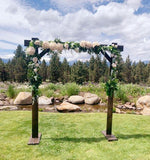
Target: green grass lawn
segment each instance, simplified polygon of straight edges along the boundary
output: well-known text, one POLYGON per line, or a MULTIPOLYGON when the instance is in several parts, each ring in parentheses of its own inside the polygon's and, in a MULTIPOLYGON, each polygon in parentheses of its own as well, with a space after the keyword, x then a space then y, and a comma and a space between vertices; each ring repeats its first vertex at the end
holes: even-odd
POLYGON ((27 111, 4 111, 0 113, 0 160, 67 160, 150 160, 150 116, 124 115, 114 114, 113 125, 113 132, 120 140, 113 142, 109 142, 105 139, 101 133, 102 130, 105 130, 106 118, 106 113, 79 113, 75 114, 71 113, 67 114, 55 113, 45 113, 41 112, 39 116, 39 131, 42 132, 42 137, 40 145, 32 146, 27 145, 31 132, 31 112, 27 111))

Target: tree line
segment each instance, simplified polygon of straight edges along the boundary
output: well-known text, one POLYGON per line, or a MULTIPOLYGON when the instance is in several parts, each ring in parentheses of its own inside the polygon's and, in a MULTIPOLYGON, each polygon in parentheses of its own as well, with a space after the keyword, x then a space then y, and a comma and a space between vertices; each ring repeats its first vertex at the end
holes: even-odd
MULTIPOLYGON (((59 58, 58 54, 53 54, 48 64, 44 59, 41 63, 39 73, 44 81, 49 81, 55 83, 60 82, 64 83, 71 82, 75 82, 79 84, 83 84, 89 82, 89 81, 94 83, 105 82, 108 80, 109 72, 109 65, 104 57, 101 57, 101 55, 91 56, 90 60, 85 62, 79 61, 74 62, 71 66, 65 57, 62 63, 59 58)), ((28 81, 27 70, 27 68, 29 61, 25 54, 21 45, 18 45, 16 50, 15 50, 13 59, 9 60, 6 64, 0 58, 0 81, 22 82, 28 81)), ((150 84, 150 62, 147 64, 141 61, 137 62, 133 62, 131 61, 129 56, 128 56, 125 61, 121 58, 117 67, 118 72, 117 73, 117 77, 120 81, 125 83, 150 84)))

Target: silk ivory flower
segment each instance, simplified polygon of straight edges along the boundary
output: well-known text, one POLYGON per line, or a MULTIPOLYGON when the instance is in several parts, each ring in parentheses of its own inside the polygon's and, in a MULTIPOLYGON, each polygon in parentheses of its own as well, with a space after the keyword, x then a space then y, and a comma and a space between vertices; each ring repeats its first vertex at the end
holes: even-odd
POLYGON ((34 72, 37 73, 37 68, 36 69, 35 67, 34 72))
POLYGON ((80 44, 81 47, 85 48, 86 46, 86 41, 81 41, 80 44))
POLYGON ((69 48, 69 44, 67 43, 64 44, 65 49, 68 49, 69 48))
POLYGON ((50 49, 53 51, 57 49, 57 45, 56 42, 50 42, 49 45, 50 49))
POLYGON ((63 49, 63 44, 59 43, 57 43, 57 51, 60 51, 60 53, 63 49))
POLYGON ((38 59, 37 57, 34 57, 33 60, 34 63, 37 63, 38 59))
POLYGON ((37 67, 39 67, 39 64, 37 63, 34 65, 37 67))
POLYGON ((87 41, 85 45, 86 45, 86 48, 90 48, 93 47, 92 43, 88 41, 87 41))
POLYGON ((40 47, 40 43, 41 44, 39 40, 37 40, 33 43, 36 45, 39 45, 40 47))
POLYGON ((97 42, 93 42, 93 49, 95 46, 99 46, 100 44, 97 42))
POLYGON ((50 43, 48 41, 44 41, 42 45, 42 48, 45 49, 49 49, 50 47, 50 43))
POLYGON ((26 53, 26 54, 30 55, 34 55, 35 53, 35 48, 30 46, 30 47, 27 48, 26 53))
POLYGON ((117 66, 114 62, 112 65, 113 68, 116 68, 117 66))

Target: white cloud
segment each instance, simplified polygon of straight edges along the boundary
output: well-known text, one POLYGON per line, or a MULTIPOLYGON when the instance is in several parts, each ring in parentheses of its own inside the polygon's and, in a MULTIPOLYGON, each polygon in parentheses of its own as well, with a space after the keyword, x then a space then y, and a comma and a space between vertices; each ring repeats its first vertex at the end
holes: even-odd
MULTIPOLYGON (((150 45, 149 46, 150 39, 150 14, 135 15, 134 12, 137 8, 141 6, 141 1, 127 0, 123 3, 119 3, 111 2, 107 5, 102 5, 96 8, 96 13, 91 13, 90 11, 83 9, 83 8, 73 13, 69 13, 65 15, 61 15, 58 11, 50 9, 48 11, 42 10, 37 10, 30 7, 23 7, 19 1, 11 0, 4 0, 0 5, 1 14, 0 19, 0 40, 4 40, 12 42, 19 43, 23 44, 24 39, 29 39, 33 37, 38 37, 42 40, 52 40, 55 38, 59 38, 65 41, 79 41, 81 40, 98 41, 102 43, 108 43, 117 42, 120 44, 124 45, 125 50, 123 53, 124 58, 129 54, 132 60, 143 60, 150 59, 150 53, 149 55, 150 45)), ((81 3, 81 6, 85 4, 85 0, 78 1, 68 0, 58 0, 57 2, 60 6, 63 2, 66 6, 70 5, 74 6, 78 5, 77 2, 81 3)), ((80 59, 80 55, 83 60, 90 58, 86 55, 82 54, 81 55, 73 54, 73 56, 67 56, 68 60, 72 61, 72 59, 80 59)), ((2 46, 4 44, 0 44, 0 48, 6 48, 11 49, 12 46, 8 45, 2 46)), ((90 3, 95 3, 99 0, 94 0, 90 3)))
POLYGON ((16 49, 16 45, 11 44, 3 42, 0 42, 0 48, 3 49, 8 49, 8 48, 12 50, 16 49))
POLYGON ((142 6, 141 3, 142 0, 125 0, 125 2, 124 3, 128 5, 126 6, 133 8, 135 10, 136 10, 140 7, 142 6))

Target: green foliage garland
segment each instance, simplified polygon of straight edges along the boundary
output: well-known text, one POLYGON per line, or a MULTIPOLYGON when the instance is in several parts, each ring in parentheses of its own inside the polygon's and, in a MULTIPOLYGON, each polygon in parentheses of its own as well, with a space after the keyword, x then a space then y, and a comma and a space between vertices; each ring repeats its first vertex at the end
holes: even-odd
POLYGON ((93 44, 89 42, 85 41, 77 42, 62 42, 61 40, 57 39, 56 39, 53 41, 43 42, 38 40, 32 41, 30 42, 29 46, 26 50, 26 54, 27 54, 30 60, 30 62, 28 66, 28 78, 34 92, 35 98, 38 94, 38 90, 39 86, 42 82, 42 80, 39 74, 38 75, 40 59, 42 58, 40 54, 38 54, 38 48, 40 48, 44 51, 46 48, 48 53, 48 54, 59 53, 61 53, 63 49, 72 50, 73 50, 80 53, 81 52, 86 52, 90 54, 95 53, 95 54, 99 54, 106 51, 111 53, 110 57, 112 58, 112 65, 111 63, 112 72, 111 72, 109 80, 106 82, 105 89, 108 96, 113 96, 114 91, 117 90, 117 85, 118 81, 116 78, 117 65, 117 61, 119 61, 120 55, 120 53, 116 45, 108 45, 110 46, 101 45, 97 42, 93 42, 93 44))

